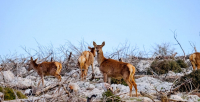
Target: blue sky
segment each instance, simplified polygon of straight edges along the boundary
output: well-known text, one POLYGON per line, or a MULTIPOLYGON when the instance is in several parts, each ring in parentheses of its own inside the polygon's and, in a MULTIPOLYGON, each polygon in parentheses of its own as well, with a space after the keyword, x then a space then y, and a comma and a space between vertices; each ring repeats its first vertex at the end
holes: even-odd
POLYGON ((152 45, 170 42, 179 54, 180 55, 184 55, 178 45, 174 45, 176 42, 173 37, 171 30, 177 32, 177 38, 181 44, 186 53, 187 54, 192 53, 193 49, 190 45, 189 40, 196 45, 198 51, 200 51, 200 0, 125 0, 59 0, 55 1, 45 0, 0 0, 0 49, 1 47, 0 55, 3 56, 17 52, 20 54, 26 53, 20 46, 24 46, 28 48, 37 49, 37 42, 44 46, 51 44, 56 48, 64 44, 69 41, 78 46, 79 42, 83 39, 92 46, 92 41, 96 41, 97 44, 101 44, 105 40, 105 46, 103 49, 106 53, 114 50, 120 43, 124 43, 127 41, 133 46, 137 46, 141 51, 144 48, 149 51, 153 50, 152 45))

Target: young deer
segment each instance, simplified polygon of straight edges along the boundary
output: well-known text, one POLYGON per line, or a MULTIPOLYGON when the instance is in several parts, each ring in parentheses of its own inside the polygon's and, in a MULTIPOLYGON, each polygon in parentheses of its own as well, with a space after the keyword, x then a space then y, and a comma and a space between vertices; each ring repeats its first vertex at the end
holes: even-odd
POLYGON ((41 81, 40 80, 38 84, 39 87, 40 83, 42 80, 43 87, 44 85, 44 76, 50 75, 54 76, 60 81, 61 81, 61 77, 60 72, 62 68, 62 64, 58 62, 43 62, 40 64, 38 64, 36 63, 37 59, 35 60, 34 61, 32 57, 31 56, 30 65, 29 63, 29 68, 27 70, 29 71, 33 69, 36 71, 41 78, 41 81))
POLYGON ((192 65, 194 71, 195 70, 197 66, 197 69, 200 69, 200 53, 198 52, 196 52, 192 54, 189 56, 189 58, 192 65))
POLYGON ((95 51, 96 51, 95 48, 88 47, 89 50, 90 48, 90 51, 86 51, 82 52, 81 56, 78 58, 78 64, 81 70, 81 77, 82 81, 84 79, 86 79, 88 68, 91 64, 92 68, 92 75, 94 78, 94 72, 93 65, 95 54, 96 56, 95 51))
POLYGON ((97 59, 98 63, 100 66, 100 70, 103 74, 104 78, 104 82, 107 82, 107 77, 113 77, 119 79, 119 78, 123 78, 129 86, 130 90, 130 96, 132 96, 132 86, 134 86, 136 93, 136 97, 137 95, 137 85, 134 79, 135 69, 136 68, 132 65, 128 63, 120 62, 116 60, 110 59, 106 59, 103 54, 102 48, 105 44, 105 43, 104 41, 101 45, 97 45, 94 41, 93 44, 96 49, 97 55, 97 59))

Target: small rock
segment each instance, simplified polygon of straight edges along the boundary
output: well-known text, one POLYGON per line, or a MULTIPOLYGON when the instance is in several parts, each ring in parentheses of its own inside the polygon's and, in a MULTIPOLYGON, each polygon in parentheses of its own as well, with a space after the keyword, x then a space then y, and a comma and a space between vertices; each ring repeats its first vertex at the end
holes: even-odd
POLYGON ((33 83, 32 82, 30 79, 23 78, 19 77, 15 77, 10 83, 11 85, 16 86, 19 88, 27 88, 31 86, 32 86, 33 83))
POLYGON ((144 97, 143 100, 143 102, 153 102, 150 98, 146 97, 144 97))
POLYGON ((188 102, 197 102, 200 98, 196 95, 189 95, 186 97, 187 101, 188 102))
POLYGON ((87 87, 91 84, 89 82, 85 82, 84 85, 86 87, 87 87))
POLYGON ((100 89, 102 89, 102 87, 101 83, 97 83, 96 85, 95 83, 95 88, 100 89))
POLYGON ((171 71, 170 71, 166 74, 169 76, 176 76, 175 72, 171 71))
POLYGON ((13 74, 10 70, 6 71, 1 72, 3 73, 3 77, 1 73, 0 75, 0 80, 2 83, 5 79, 5 83, 6 81, 7 83, 11 81, 15 78, 14 74, 13 74))
POLYGON ((171 99, 178 101, 184 101, 180 96, 176 95, 171 95, 170 98, 171 99))
POLYGON ((90 84, 87 89, 90 90, 92 90, 96 87, 92 84, 90 84))
POLYGON ((28 96, 30 96, 32 93, 32 89, 28 89, 26 90, 25 90, 24 94, 28 96))
POLYGON ((19 67, 17 71, 16 69, 13 73, 16 75, 18 74, 19 75, 26 74, 27 72, 26 68, 24 67, 20 67, 20 69, 19 67))
POLYGON ((27 76, 26 78, 29 79, 34 80, 38 79, 34 76, 27 76))
POLYGON ((74 91, 77 92, 78 92, 80 88, 77 83, 69 83, 69 88, 74 91))
POLYGON ((137 71, 141 72, 146 71, 147 71, 147 70, 150 66, 151 65, 151 61, 142 60, 137 64, 136 69, 137 67, 137 71))
POLYGON ((103 83, 105 81, 102 79, 98 80, 100 81, 96 81, 99 83, 103 83))
POLYGON ((83 92, 84 95, 88 97, 91 97, 93 95, 97 95, 97 97, 102 97, 102 93, 105 91, 101 90, 100 90, 96 88, 95 88, 91 91, 87 91, 83 92))
POLYGON ((4 95, 1 91, 0 94, 0 98, 3 98, 4 95))
POLYGON ((103 89, 106 91, 109 89, 112 91, 113 91, 111 85, 107 83, 101 83, 103 89))

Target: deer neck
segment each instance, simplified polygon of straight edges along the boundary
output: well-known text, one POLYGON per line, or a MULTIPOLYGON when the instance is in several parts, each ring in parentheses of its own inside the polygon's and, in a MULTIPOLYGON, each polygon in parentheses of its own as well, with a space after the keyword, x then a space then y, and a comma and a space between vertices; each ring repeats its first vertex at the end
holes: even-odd
POLYGON ((102 62, 106 59, 103 54, 103 51, 102 53, 98 53, 97 56, 97 60, 99 65, 101 65, 102 62))
POLYGON ((38 64, 34 63, 36 64, 33 64, 33 69, 37 71, 38 69, 38 64))
POLYGON ((95 56, 95 52, 90 51, 93 55, 94 56, 95 56))

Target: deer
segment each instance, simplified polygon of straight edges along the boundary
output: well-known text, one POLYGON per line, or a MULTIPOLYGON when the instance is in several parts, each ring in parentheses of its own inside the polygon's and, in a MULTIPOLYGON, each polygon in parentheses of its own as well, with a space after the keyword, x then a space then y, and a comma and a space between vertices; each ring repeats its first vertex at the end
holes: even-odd
POLYGON ((197 66, 197 69, 200 69, 200 53, 198 52, 196 52, 192 54, 189 56, 189 58, 192 65, 194 71, 195 70, 197 66))
POLYGON ((137 95, 137 85, 134 78, 135 71, 136 71, 134 66, 129 63, 127 63, 119 61, 113 59, 109 59, 105 58, 103 54, 103 50, 102 49, 105 44, 105 43, 104 41, 101 45, 97 45, 93 40, 93 44, 96 49, 97 55, 97 61, 100 66, 99 68, 103 75, 104 82, 107 82, 107 78, 109 77, 113 77, 114 78, 119 79, 123 78, 128 85, 130 89, 130 97, 132 97, 132 87, 134 86, 136 93, 136 97, 137 95))
POLYGON ((92 76, 93 78, 91 80, 94 78, 94 70, 93 66, 94 58, 96 55, 95 51, 96 52, 95 48, 92 48, 88 46, 88 49, 90 49, 90 51, 86 51, 82 52, 81 56, 78 58, 78 66, 80 67, 81 73, 81 79, 82 81, 86 79, 88 68, 91 64, 92 67, 92 76))
POLYGON ((45 62, 47 61, 40 63, 42 64, 37 64, 36 61, 37 63, 37 59, 33 60, 33 59, 31 56, 29 67, 27 69, 28 71, 32 70, 32 69, 36 71, 41 78, 41 80, 40 82, 39 80, 38 87, 39 87, 41 81, 42 81, 43 88, 44 86, 44 77, 49 75, 54 76, 55 76, 60 82, 62 78, 61 77, 60 73, 62 68, 62 64, 58 62, 45 62))

